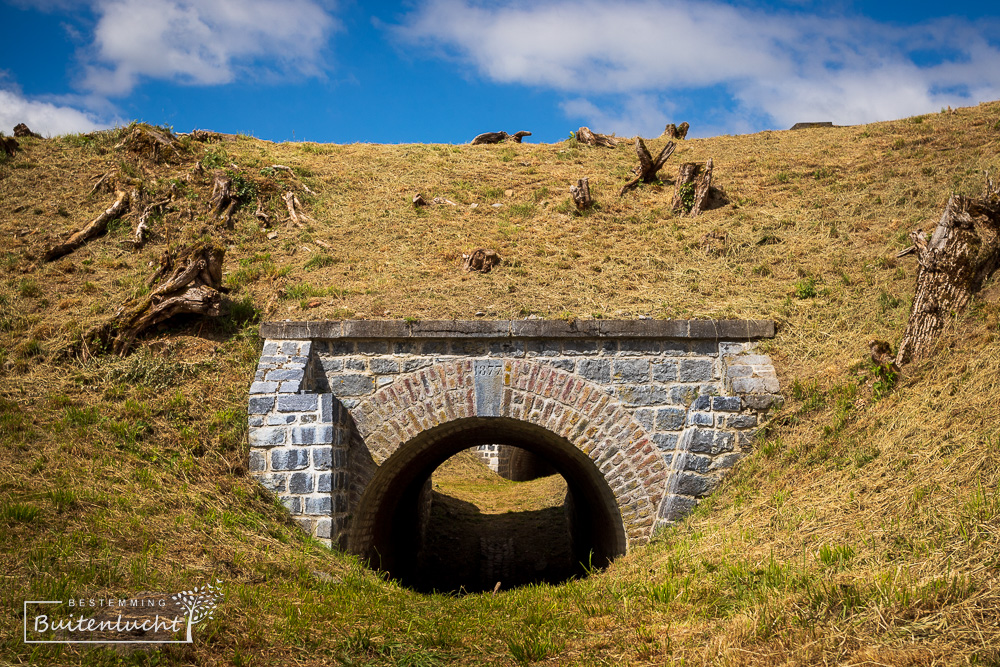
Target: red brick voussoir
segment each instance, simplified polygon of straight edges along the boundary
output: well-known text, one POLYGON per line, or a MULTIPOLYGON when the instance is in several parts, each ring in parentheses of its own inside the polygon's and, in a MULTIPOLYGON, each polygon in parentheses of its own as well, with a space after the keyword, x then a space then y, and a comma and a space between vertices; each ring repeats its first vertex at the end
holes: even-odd
MULTIPOLYGON (((630 544, 643 543, 649 539, 665 492, 669 471, 667 465, 652 445, 644 429, 621 404, 596 384, 535 359, 504 359, 503 364, 503 386, 500 410, 501 416, 534 424, 563 438, 588 457, 602 473, 617 502, 630 544)), ((357 427, 376 463, 380 465, 422 432, 453 421, 477 416, 473 359, 443 361, 409 374, 399 376, 350 410, 357 427)))

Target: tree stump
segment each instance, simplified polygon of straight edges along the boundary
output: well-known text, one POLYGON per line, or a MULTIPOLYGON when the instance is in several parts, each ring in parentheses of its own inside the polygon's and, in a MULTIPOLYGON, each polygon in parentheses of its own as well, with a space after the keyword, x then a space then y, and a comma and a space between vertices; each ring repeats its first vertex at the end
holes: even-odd
POLYGON ((674 195, 671 207, 674 211, 683 211, 693 217, 698 215, 703 209, 707 200, 711 185, 713 162, 710 158, 703 167, 700 163, 685 163, 679 166, 674 195))
POLYGON ((42 138, 42 135, 31 131, 25 123, 20 123, 13 128, 13 133, 14 137, 25 137, 42 138))
POLYGON ((494 251, 483 248, 479 248, 468 254, 463 254, 463 267, 465 271, 476 271, 484 273, 489 273, 493 267, 499 265, 501 261, 500 256, 494 251))
POLYGON ((518 143, 522 143, 522 139, 526 136, 530 136, 533 134, 529 131, 519 131, 510 137, 514 142, 518 143))
POLYGON ((578 142, 587 145, 614 148, 622 141, 615 137, 592 132, 589 128, 584 126, 579 128, 575 135, 578 142))
POLYGON ((689 123, 683 121, 679 126, 672 123, 666 125, 663 135, 668 138, 673 139, 685 139, 689 129, 689 123))
POLYGON ((222 279, 222 266, 225 250, 222 246, 212 243, 200 242, 179 251, 175 256, 168 250, 161 259, 159 268, 150 281, 154 283, 160 282, 147 296, 124 303, 109 321, 89 334, 88 339, 97 339, 115 353, 125 355, 141 333, 178 314, 223 315, 225 308, 220 290, 222 279))
POLYGON ((641 182, 648 183, 655 181, 657 173, 673 152, 676 146, 674 142, 667 142, 654 161, 649 151, 641 138, 636 138, 636 150, 639 161, 639 165, 634 170, 635 177, 623 186, 619 194, 621 196, 635 187, 641 182))
POLYGON ((507 139, 510 135, 503 131, 497 132, 489 132, 478 135, 471 141, 471 145, 494 144, 499 143, 507 139))
POLYGON ((176 137, 168 131, 163 131, 140 125, 135 125, 115 147, 116 150, 123 149, 135 154, 146 158, 153 162, 159 162, 164 153, 169 149, 174 157, 180 158, 176 137))
POLYGON ((570 187, 570 192, 572 196, 578 212, 581 212, 592 207, 595 204, 590 191, 588 178, 583 178, 578 180, 578 184, 570 187))
POLYGON ((7 156, 14 157, 18 151, 20 146, 18 141, 12 137, 0 136, 0 145, 7 156))
POLYGON ((949 316, 964 309, 971 298, 1000 266, 1000 189, 988 178, 984 195, 980 198, 969 198, 958 195, 951 195, 941 218, 928 241, 918 229, 911 232, 919 264, 914 298, 906 328, 896 356, 896 364, 900 366, 929 355, 949 316))

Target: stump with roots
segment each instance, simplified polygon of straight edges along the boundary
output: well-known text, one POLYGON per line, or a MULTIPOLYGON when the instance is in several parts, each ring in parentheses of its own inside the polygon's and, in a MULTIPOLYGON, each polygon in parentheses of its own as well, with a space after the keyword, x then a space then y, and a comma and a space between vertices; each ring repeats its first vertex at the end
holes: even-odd
POLYGON ((587 145, 614 148, 625 140, 610 135, 606 135, 593 132, 589 128, 584 126, 579 128, 575 135, 576 138, 579 143, 587 145))
POLYGON ((642 139, 637 137, 636 142, 636 152, 640 163, 634 170, 634 177, 623 186, 618 195, 622 196, 641 182, 650 183, 657 180, 656 174, 663 166, 672 154, 677 145, 671 141, 666 144, 654 160, 642 139))
POLYGON ((938 337, 944 328, 948 317, 963 310, 973 296, 1000 266, 1000 189, 988 177, 985 192, 981 197, 973 198, 955 194, 951 196, 934 231, 928 240, 918 229, 910 233, 919 263, 914 298, 907 326, 896 356, 897 366, 929 356, 938 337))
POLYGON ((671 139, 685 139, 690 127, 689 123, 683 121, 679 126, 672 123, 666 125, 664 132, 664 136, 671 139))
POLYGON ((674 195, 671 206, 674 211, 682 211, 694 217, 698 215, 705 207, 711 187, 713 162, 710 158, 704 165, 697 163, 685 163, 679 166, 674 195))
POLYGON ((577 185, 571 186, 570 191, 578 212, 584 211, 592 207, 595 203, 590 191, 588 178, 583 178, 578 180, 577 185))
POLYGON ((176 315, 183 314, 197 314, 214 317, 224 314, 225 306, 220 290, 222 279, 222 265, 225 252, 224 248, 213 243, 200 242, 174 253, 166 251, 160 261, 160 267, 149 281, 154 287, 147 296, 124 303, 108 322, 88 334, 88 340, 96 339, 115 353, 125 355, 132 347, 137 337, 145 331, 176 315))

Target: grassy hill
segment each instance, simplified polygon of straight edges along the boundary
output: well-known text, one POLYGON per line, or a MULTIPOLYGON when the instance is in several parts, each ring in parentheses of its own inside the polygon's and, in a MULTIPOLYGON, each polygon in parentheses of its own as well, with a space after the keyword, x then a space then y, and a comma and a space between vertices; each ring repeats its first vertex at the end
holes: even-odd
POLYGON ((378 664, 811 665, 1000 664, 1000 340, 1000 286, 995 278, 947 333, 933 359, 907 367, 898 383, 879 381, 866 361, 868 339, 899 340, 914 290, 915 259, 894 257, 913 227, 931 228, 951 192, 977 194, 987 171, 1000 168, 1000 102, 945 113, 862 126, 681 141, 657 184, 616 196, 636 160, 631 146, 607 149, 563 143, 484 146, 275 144, 243 136, 204 143, 185 138, 155 159, 119 145, 126 131, 21 140, 23 152, 0 161, 0 436, 0 597, 0 661, 15 664, 378 664), (718 317, 773 318, 779 335, 766 344, 789 400, 762 435, 757 451, 694 516, 602 571, 570 583, 459 597, 410 592, 308 539, 246 473, 246 397, 260 345, 255 329, 260 319, 389 318, 517 318, 533 315, 549 318, 718 317), (133 652, 108 646, 23 644, 22 601, 174 592, 220 579, 227 597, 191 645, 133 652), (111 317, 126 299, 142 296, 164 249, 205 237, 223 244, 232 314, 216 321, 182 318, 147 335, 129 357, 102 354, 82 344, 89 329, 111 317), (107 172, 146 202, 170 200, 150 218, 154 238, 140 251, 128 244, 138 212, 110 225, 108 233, 56 262, 42 262, 44 249, 100 214, 114 197, 92 186, 107 172), (669 211, 677 163, 710 159, 728 204, 693 219, 669 211), (229 227, 208 213, 212 181, 195 167, 227 171, 244 201, 229 227), (504 263, 488 275, 463 273, 460 257, 478 246, 497 250, 504 263), (587 175, 599 208, 574 216, 567 187, 587 175), (296 191, 311 222, 290 225, 281 193, 296 191), (410 202, 415 192, 455 202, 415 209, 410 202), (254 214, 258 200, 274 224, 265 230, 254 214))

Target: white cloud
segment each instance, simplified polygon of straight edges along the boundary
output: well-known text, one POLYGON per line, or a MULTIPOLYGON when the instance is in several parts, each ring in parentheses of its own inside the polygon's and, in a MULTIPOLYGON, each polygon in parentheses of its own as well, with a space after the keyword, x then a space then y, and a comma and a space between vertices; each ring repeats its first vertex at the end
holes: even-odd
POLYGON ((0 90, 0 129, 7 134, 11 134, 15 125, 23 122, 32 130, 44 136, 52 136, 61 134, 87 132, 108 127, 110 124, 91 114, 69 106, 54 104, 49 102, 29 100, 14 90, 0 90))
MULTIPOLYGON (((621 127, 638 124, 645 128, 656 115, 648 108, 640 113, 637 100, 680 99, 712 88, 715 100, 722 89, 745 118, 765 116, 780 127, 802 120, 829 120, 844 124, 893 118, 1000 97, 1000 51, 997 47, 999 22, 944 19, 913 26, 886 25, 868 19, 757 10, 714 2, 633 0, 623 3, 560 0, 483 5, 463 0, 428 0, 395 29, 402 39, 472 65, 483 75, 497 82, 533 85, 558 90, 572 98, 562 106, 567 114, 586 117, 596 125, 616 116, 584 101, 593 95, 617 95, 626 99, 621 127)), ((712 115, 737 117, 714 108, 712 115)))
POLYGON ((96 0, 92 7, 97 17, 93 44, 85 51, 83 89, 100 95, 125 96, 144 78, 204 85, 226 84, 240 77, 256 78, 293 75, 315 76, 322 73, 324 51, 329 35, 340 27, 317 0, 96 0))

